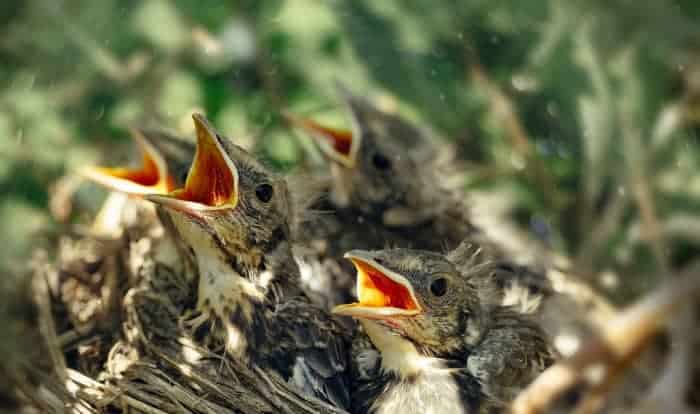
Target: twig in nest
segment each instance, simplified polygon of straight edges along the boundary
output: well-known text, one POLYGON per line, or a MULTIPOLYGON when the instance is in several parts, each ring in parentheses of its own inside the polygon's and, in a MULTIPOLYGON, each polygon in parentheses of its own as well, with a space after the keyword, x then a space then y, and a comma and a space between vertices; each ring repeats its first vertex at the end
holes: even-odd
POLYGON ((96 324, 94 320, 89 320, 82 326, 80 330, 75 329, 71 329, 57 336, 57 343, 60 349, 64 350, 86 342, 88 343, 94 341, 94 331, 96 324))
MULTIPOLYGON (((647 393, 648 397, 644 399, 632 409, 628 413, 656 413, 660 412, 687 413, 691 412, 690 408, 686 407, 683 400, 689 383, 692 351, 692 336, 687 333, 692 332, 694 319, 691 304, 686 304, 670 322, 670 327, 672 344, 669 359, 666 364, 666 369, 659 377, 651 390, 647 393)), ((612 367, 604 382, 593 387, 590 392, 578 405, 573 414, 592 414, 598 412, 602 407, 607 396, 624 370, 634 362, 634 358, 630 358, 612 367)))
MULTIPOLYGON (((516 399, 511 406, 512 414, 529 414, 542 413, 562 394, 578 383, 586 369, 597 364, 605 364, 608 368, 607 376, 619 374, 618 367, 622 368, 648 344, 653 336, 672 315, 691 299, 700 293, 700 279, 697 275, 700 270, 700 261, 696 261, 686 268, 680 276, 630 307, 611 320, 603 329, 600 335, 590 339, 588 343, 572 356, 553 365, 544 372, 526 389, 516 399)), ((601 383, 608 381, 606 376, 601 383)))
POLYGON ((34 390, 25 392, 28 397, 32 399, 34 404, 46 412, 57 413, 65 412, 66 407, 70 406, 78 413, 89 413, 94 411, 76 398, 67 387, 71 380, 52 314, 51 303, 51 296, 49 292, 49 280, 54 276, 50 274, 56 270, 48 264, 46 255, 40 255, 34 259, 33 268, 32 291, 34 303, 38 310, 38 322, 39 330, 48 353, 53 372, 47 373, 36 368, 35 363, 27 366, 27 372, 31 372, 41 378, 40 386, 34 390))
POLYGON ((627 413, 657 413, 662 412, 671 413, 687 413, 696 412, 686 403, 686 396, 691 384, 694 353, 695 329, 696 316, 692 304, 686 306, 671 323, 670 329, 672 349, 665 370, 643 400, 627 413))

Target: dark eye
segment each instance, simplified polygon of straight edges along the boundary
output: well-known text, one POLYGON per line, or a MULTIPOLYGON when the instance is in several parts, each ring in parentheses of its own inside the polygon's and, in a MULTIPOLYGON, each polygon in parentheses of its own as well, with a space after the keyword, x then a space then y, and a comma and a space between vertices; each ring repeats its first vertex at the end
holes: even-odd
POLYGON ((379 170, 387 170, 391 168, 391 162, 387 157, 380 153, 375 153, 372 158, 372 162, 375 168, 379 170))
POLYGON ((431 293, 435 296, 439 297, 445 295, 447 291, 447 279, 443 278, 437 278, 431 282, 430 289, 431 293))
POLYGON ((273 187, 269 184, 265 183, 257 186, 255 190, 256 195, 259 200, 265 203, 269 202, 272 197, 274 192, 273 187))

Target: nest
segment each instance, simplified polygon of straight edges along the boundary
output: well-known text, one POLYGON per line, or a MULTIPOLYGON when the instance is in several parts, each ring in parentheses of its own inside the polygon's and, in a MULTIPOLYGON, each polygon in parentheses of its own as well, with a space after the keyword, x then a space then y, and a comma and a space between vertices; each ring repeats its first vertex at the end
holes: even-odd
POLYGON ((110 413, 117 412, 142 413, 334 413, 339 411, 322 401, 303 395, 278 376, 229 358, 223 350, 210 350, 198 345, 208 332, 191 331, 181 322, 188 309, 193 309, 195 286, 178 267, 158 260, 158 246, 162 240, 162 232, 151 216, 148 221, 129 225, 118 238, 99 238, 91 231, 62 236, 53 255, 39 250, 33 261, 32 295, 38 311, 37 318, 42 338, 33 338, 42 344, 44 364, 26 361, 13 369, 14 397, 42 412, 110 413))
MULTIPOLYGON (((164 255, 167 239, 153 214, 141 211, 121 226, 118 236, 100 237, 93 231, 77 229, 60 237, 53 250, 38 250, 32 260, 31 295, 33 306, 20 308, 15 323, 23 327, 15 330, 23 340, 2 366, 3 381, 7 381, 5 400, 18 402, 12 408, 25 412, 130 413, 328 413, 342 412, 322 401, 304 395, 279 376, 230 358, 223 350, 200 346, 209 333, 205 328, 191 329, 182 322, 195 303, 196 285, 175 255, 164 255)), ((555 325, 582 326, 576 330, 579 339, 591 335, 618 312, 584 284, 578 284, 560 272, 553 272, 549 278, 562 303, 550 300, 550 305, 565 308, 568 312, 553 312, 572 319, 548 321, 555 325)), ((607 408, 634 407, 663 375, 669 348, 666 337, 656 337, 655 345, 637 357, 632 368, 626 370, 622 383, 608 399, 607 408)))

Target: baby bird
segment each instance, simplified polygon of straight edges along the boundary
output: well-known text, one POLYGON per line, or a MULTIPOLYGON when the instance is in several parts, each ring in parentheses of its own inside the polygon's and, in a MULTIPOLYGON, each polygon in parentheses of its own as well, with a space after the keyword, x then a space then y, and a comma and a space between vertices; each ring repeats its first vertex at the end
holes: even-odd
MULTIPOLYGON (((291 123, 310 134, 330 163, 333 182, 329 191, 333 207, 337 209, 351 209, 364 218, 397 231, 414 229, 413 233, 423 226, 428 226, 432 236, 456 246, 465 236, 474 230, 466 215, 466 206, 453 204, 448 192, 444 187, 438 166, 443 160, 431 132, 409 122, 396 115, 382 111, 367 100, 351 93, 343 86, 339 86, 340 96, 350 112, 351 130, 340 130, 325 127, 313 121, 286 114, 291 123)), ((437 241, 421 242, 435 246, 437 241)))
POLYGON ((243 149, 219 135, 203 116, 194 114, 197 139, 196 153, 183 187, 167 195, 147 195, 147 199, 157 204, 170 218, 177 232, 194 254, 199 273, 196 310, 188 323, 199 332, 206 326, 211 328, 215 342, 223 345, 229 354, 263 368, 274 370, 300 388, 341 408, 348 405, 349 397, 345 373, 347 336, 325 311, 312 305, 299 286, 299 270, 293 257, 291 239, 294 222, 294 209, 286 183, 283 179, 275 176, 243 149))
MULTIPOLYGON (((499 269, 492 263, 483 262, 468 266, 465 262, 457 266, 452 260, 465 260, 461 252, 454 256, 409 249, 389 249, 377 251, 352 250, 346 254, 357 270, 358 302, 336 306, 332 313, 358 318, 373 347, 363 346, 353 349, 354 379, 352 412, 387 413, 484 413, 507 402, 523 387, 553 361, 553 355, 546 336, 539 326, 517 312, 503 306, 486 303, 471 283, 473 278, 487 277, 499 269)), ((466 261, 475 261, 472 255, 466 261)))

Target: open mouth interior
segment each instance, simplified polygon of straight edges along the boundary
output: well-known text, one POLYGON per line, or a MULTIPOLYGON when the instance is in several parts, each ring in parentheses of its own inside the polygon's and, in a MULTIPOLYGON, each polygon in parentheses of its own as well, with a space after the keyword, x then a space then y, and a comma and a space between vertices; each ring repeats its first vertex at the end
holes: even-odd
POLYGON ((137 168, 120 167, 108 168, 100 168, 96 169, 101 173, 116 178, 130 181, 143 186, 156 186, 160 183, 161 179, 157 163, 146 153, 144 153, 142 166, 137 168))
POLYGON ((351 131, 331 128, 323 126, 311 120, 301 120, 304 127, 310 130, 315 134, 328 142, 333 150, 339 154, 349 158, 352 145, 352 135, 351 131))
POLYGON ((184 188, 174 191, 171 195, 178 199, 198 203, 210 207, 217 207, 235 205, 237 198, 237 177, 228 162, 212 138, 199 139, 194 161, 188 174, 184 188))
POLYGON ((166 194, 174 188, 174 182, 167 172, 164 161, 161 160, 158 154, 152 153, 145 143, 142 143, 137 139, 142 151, 143 156, 141 165, 137 167, 89 167, 82 170, 82 172, 86 177, 111 189, 133 195, 158 194, 166 194))
POLYGON ((357 259, 352 259, 358 271, 357 293, 358 295, 358 305, 365 307, 382 308, 396 308, 409 311, 417 311, 420 309, 413 299, 411 293, 406 287, 390 278, 369 264, 357 259))

